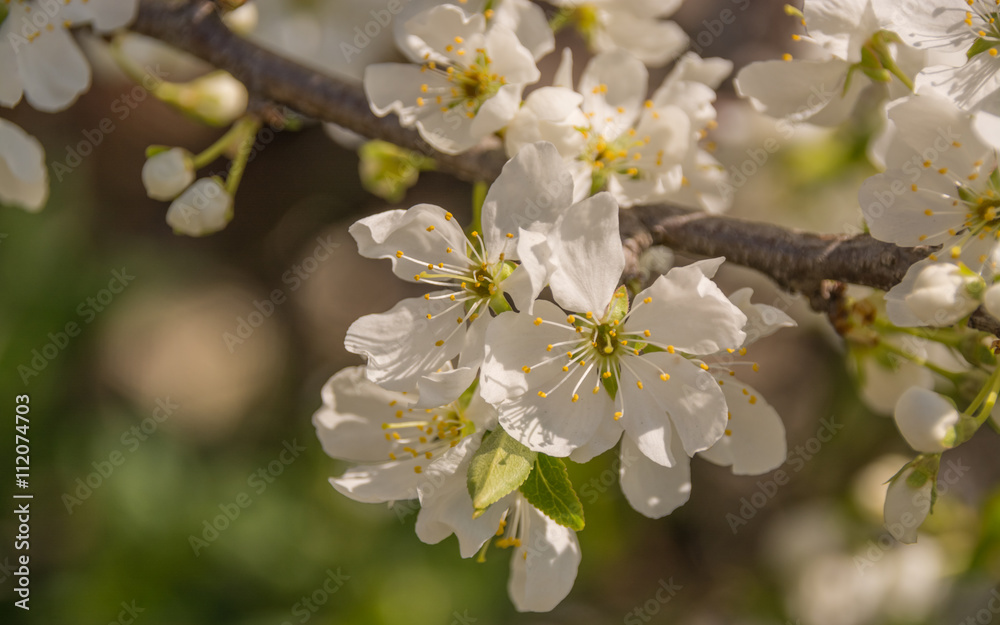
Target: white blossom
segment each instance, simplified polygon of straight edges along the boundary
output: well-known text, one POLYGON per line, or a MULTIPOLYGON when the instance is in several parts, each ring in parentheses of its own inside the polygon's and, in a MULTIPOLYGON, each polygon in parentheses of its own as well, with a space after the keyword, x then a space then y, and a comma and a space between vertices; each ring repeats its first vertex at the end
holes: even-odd
POLYGON ((893 35, 885 31, 872 6, 872 0, 850 0, 835 2, 819 0, 806 0, 803 10, 803 21, 809 36, 794 36, 796 40, 816 44, 821 59, 793 59, 791 54, 786 54, 783 59, 752 63, 740 71, 734 82, 738 94, 748 98, 756 109, 771 116, 828 126, 839 125, 852 113, 863 91, 873 83, 887 87, 886 98, 890 100, 907 95, 911 89, 907 84, 925 64, 925 54, 904 45, 893 35))
POLYGON ((916 542, 918 528, 930 513, 935 477, 929 475, 921 469, 907 466, 888 485, 884 507, 884 519, 886 527, 894 538, 903 543, 911 544, 916 542))
POLYGON ((483 231, 466 236, 449 211, 424 203, 405 210, 389 211, 360 220, 349 229, 364 257, 391 259, 396 277, 439 288, 418 298, 404 299, 387 313, 363 316, 349 328, 345 344, 348 350, 367 357, 369 379, 395 391, 418 387, 423 397, 431 397, 431 386, 456 384, 463 389, 471 383, 483 357, 485 331, 492 317, 491 306, 506 306, 505 292, 520 306, 528 309, 547 281, 545 233, 561 214, 574 214, 581 209, 572 202, 573 183, 554 147, 546 143, 530 146, 507 163, 485 198, 481 216, 483 231), (459 366, 450 372, 437 372, 443 364, 460 355, 459 366), (514 266, 513 261, 540 255, 539 262, 514 266))
POLYGON ((0 203, 15 205, 31 212, 39 211, 44 206, 49 194, 48 176, 43 147, 39 141, 15 124, 0 117, 0 203))
POLYGON ((449 154, 457 154, 474 146, 483 138, 505 127, 519 109, 523 87, 539 79, 533 56, 507 27, 497 24, 487 29, 483 14, 470 15, 454 5, 441 5, 420 13, 406 22, 404 29, 407 38, 399 44, 414 48, 413 38, 427 50, 421 56, 422 65, 392 63, 369 65, 365 71, 364 86, 372 111, 380 117, 396 112, 403 126, 415 126, 423 138, 435 148, 449 154))
POLYGON ((195 172, 192 156, 186 149, 176 147, 156 154, 148 158, 142 169, 142 181, 148 196, 152 199, 166 201, 174 199, 195 181, 195 172))
POLYGON ((198 237, 221 231, 233 217, 233 199, 219 179, 212 177, 197 180, 172 202, 168 209, 166 216, 167 223, 173 228, 175 233, 198 237))
POLYGON ((57 2, 40 2, 32 0, 17 0, 0 6, 0 106, 13 107, 24 97, 32 107, 45 112, 55 112, 66 108, 90 87, 91 67, 69 32, 70 27, 88 25, 102 33, 122 27, 135 18, 138 0, 61 0, 57 2))
POLYGON ((940 453, 954 446, 955 440, 955 427, 959 421, 959 413, 953 404, 943 397, 931 390, 918 387, 910 387, 899 399, 895 407, 894 416, 896 424, 907 443, 916 451, 926 453, 940 453))
POLYGON ((979 299, 985 288, 984 279, 964 266, 949 262, 925 260, 914 264, 908 269, 904 279, 886 294, 886 310, 890 320, 896 325, 903 327, 952 325, 973 312, 979 305, 979 299))

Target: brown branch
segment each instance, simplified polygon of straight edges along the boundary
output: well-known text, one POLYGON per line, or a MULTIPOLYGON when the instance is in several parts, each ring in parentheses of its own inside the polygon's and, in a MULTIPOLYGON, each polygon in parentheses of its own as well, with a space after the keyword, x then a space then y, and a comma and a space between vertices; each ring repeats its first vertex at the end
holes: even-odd
MULTIPOLYGON (((926 256, 927 248, 902 248, 864 236, 819 235, 666 205, 649 205, 621 211, 621 229, 627 257, 626 276, 635 276, 639 254, 653 244, 661 244, 686 253, 712 257, 719 256, 764 273, 784 289, 805 294, 816 311, 829 312, 829 281, 846 282, 887 290, 900 281, 910 265, 926 256)), ((372 114, 363 91, 356 85, 315 71, 268 51, 232 33, 221 20, 214 4, 208 0, 142 0, 133 30, 171 44, 225 70, 244 83, 253 96, 285 105, 307 116, 340 125, 366 137, 381 139, 433 157, 441 170, 467 181, 494 181, 507 159, 497 141, 453 157, 433 150, 415 131, 401 127, 395 117, 379 118, 372 114)), ((971 327, 1000 335, 1000 322, 979 310, 970 320, 971 327)))

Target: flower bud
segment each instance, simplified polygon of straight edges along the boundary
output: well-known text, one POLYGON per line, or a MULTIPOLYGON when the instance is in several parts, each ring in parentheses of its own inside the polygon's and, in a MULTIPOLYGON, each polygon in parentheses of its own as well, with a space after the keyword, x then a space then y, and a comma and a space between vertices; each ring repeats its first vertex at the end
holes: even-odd
POLYGON ((908 309, 921 320, 931 325, 942 326, 952 324, 973 311, 978 307, 978 298, 984 287, 984 282, 981 277, 953 264, 947 263, 932 263, 922 269, 913 284, 913 290, 905 296, 905 302, 908 309))
POLYGON ((167 201, 175 198, 188 187, 195 180, 195 170, 191 154, 185 149, 177 147, 158 153, 148 158, 142 169, 142 181, 148 196, 155 200, 167 201))
POLYGON ((223 20, 230 30, 244 36, 253 32, 257 26, 259 17, 259 13, 256 3, 251 0, 246 2, 230 11, 223 16, 223 20))
POLYGON ((193 236, 204 236, 222 230, 233 217, 233 197, 226 191, 219 178, 201 178, 186 189, 170 206, 167 212, 166 221, 173 228, 175 233, 193 236))
POLYGON ((216 126, 227 126, 245 113, 248 101, 248 93, 243 84, 224 71, 218 70, 205 75, 190 82, 181 84, 162 83, 155 94, 163 100, 176 106, 205 123, 216 126))
POLYGON ((986 311, 996 318, 1000 319, 1000 283, 997 283, 987 288, 983 296, 983 303, 986 311))
POLYGON ((958 411, 948 400, 931 390, 919 387, 911 387, 902 394, 896 404, 894 415, 897 426, 907 443, 916 451, 927 453, 940 453, 954 446, 956 433, 955 427, 960 418, 958 411))
POLYGON ((911 544, 916 542, 918 529, 930 512, 933 494, 935 476, 918 467, 907 467, 895 477, 888 487, 883 512, 885 526, 892 536, 902 543, 911 544))

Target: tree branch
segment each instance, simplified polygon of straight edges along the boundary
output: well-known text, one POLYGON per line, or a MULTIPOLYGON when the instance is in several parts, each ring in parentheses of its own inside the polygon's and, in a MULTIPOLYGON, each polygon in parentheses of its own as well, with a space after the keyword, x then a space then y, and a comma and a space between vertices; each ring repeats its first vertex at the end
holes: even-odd
MULTIPOLYGON (((651 245, 662 244, 684 253, 708 256, 725 256, 727 260, 761 271, 786 290, 805 294, 816 311, 829 312, 828 281, 845 282, 887 290, 900 281, 910 265, 927 256, 928 248, 901 248, 863 235, 819 235, 666 205, 647 205, 621 211, 621 232, 626 251, 626 276, 636 276, 639 255, 651 245)), ((253 96, 282 104, 305 115, 342 126, 366 137, 381 139, 435 158, 440 169, 466 181, 493 181, 508 159, 496 140, 459 155, 446 155, 432 149, 414 130, 402 128, 394 116, 378 118, 370 110, 364 93, 357 85, 318 72, 266 50, 232 33, 221 20, 214 4, 208 0, 141 0, 137 18, 132 29, 195 55, 241 80, 253 96)), ((970 321, 970 326, 1000 335, 1000 322, 979 310, 970 321)))

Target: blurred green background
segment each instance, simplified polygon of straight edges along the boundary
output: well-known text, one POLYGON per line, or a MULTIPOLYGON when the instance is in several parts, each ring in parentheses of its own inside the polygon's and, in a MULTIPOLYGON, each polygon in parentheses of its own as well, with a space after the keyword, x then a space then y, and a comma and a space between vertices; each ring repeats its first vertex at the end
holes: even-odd
MULTIPOLYGON (((762 371, 750 380, 781 413, 788 429, 790 483, 772 490, 770 476, 738 477, 705 462, 694 461, 692 500, 665 520, 651 521, 631 511, 618 488, 614 452, 569 469, 587 510, 579 576, 571 595, 549 615, 518 615, 507 598, 508 553, 492 548, 485 564, 459 558, 455 539, 425 546, 413 535, 414 510, 356 503, 338 495, 325 480, 345 468, 323 454, 310 422, 323 382, 339 368, 360 362, 341 347, 346 326, 361 314, 383 311, 412 290, 389 274, 388 265, 359 258, 346 229, 354 220, 387 207, 360 187, 357 156, 331 142, 318 126, 279 134, 251 164, 236 201, 236 218, 224 232, 201 240, 173 236, 163 220, 166 205, 146 199, 139 179, 145 145, 167 143, 198 149, 218 136, 155 101, 143 102, 53 187, 49 205, 37 216, 6 207, 0 210, 0 398, 12 431, 15 395, 31 397, 31 477, 31 565, 31 613, 14 608, 14 516, 0 514, 0 623, 128 623, 127 605, 142 609, 134 622, 146 625, 416 624, 581 623, 911 624, 960 622, 986 608, 1000 571, 1000 495, 995 433, 987 431, 946 457, 970 469, 941 499, 917 547, 890 544, 880 523, 880 484, 903 463, 883 456, 909 453, 890 420, 869 411, 860 401, 839 343, 820 318, 749 271, 727 267, 719 279, 727 292, 751 283, 759 301, 787 309, 801 324, 754 347, 762 371), (277 288, 287 297, 242 343, 225 342, 237 328, 277 288), (95 308, 115 270, 135 276, 123 292, 95 308), (830 442, 812 448, 823 418, 845 425, 830 442), (766 504, 750 507, 733 533, 732 519, 760 491, 766 504), (205 534, 205 524, 233 509, 223 531, 205 534), (661 582, 683 587, 667 603, 656 599, 661 582), (327 261, 312 262, 313 249, 322 242, 335 249, 327 261), (178 406, 160 422, 153 418, 158 404, 178 406), (58 335, 72 321, 82 330, 65 342, 58 335), (66 343, 52 359, 40 356, 52 341, 66 343), (279 459, 286 446, 303 449, 286 465, 279 459)), ((733 214, 835 233, 858 225, 855 189, 873 171, 864 159, 864 136, 850 130, 793 137, 740 191, 733 214)), ((81 141, 131 86, 113 75, 101 79, 72 109, 53 117, 25 108, 1 111, 43 141, 50 165, 81 141)), ((793 23, 770 1, 740 15, 739 28, 703 51, 736 59, 738 65, 781 54, 793 23)), ((775 129, 735 100, 728 81, 720 95, 719 159, 738 164, 775 129)), ((463 217, 471 201, 471 189, 440 174, 426 174, 399 206, 432 201, 463 217)), ((693 36, 730 3, 688 3, 677 19, 693 36)), ((3 479, 0 495, 13 493, 12 479, 3 479)))

